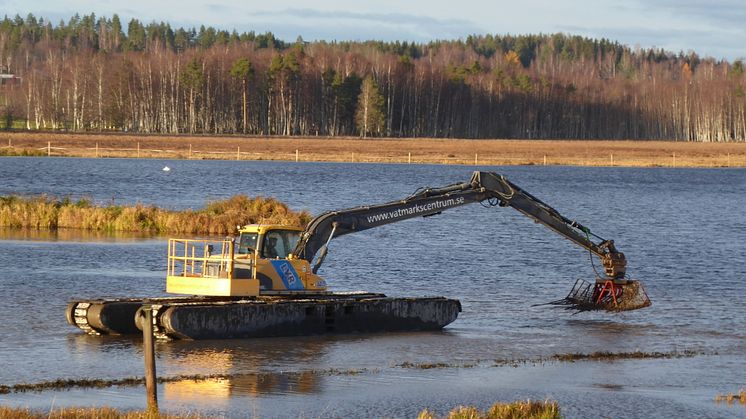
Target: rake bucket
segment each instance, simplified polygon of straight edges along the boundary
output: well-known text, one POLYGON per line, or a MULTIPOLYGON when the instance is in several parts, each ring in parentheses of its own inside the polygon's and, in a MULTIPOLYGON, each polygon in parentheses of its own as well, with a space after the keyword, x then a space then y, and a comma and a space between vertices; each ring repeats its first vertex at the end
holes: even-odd
POLYGON ((551 302, 548 304, 565 306, 567 309, 581 311, 605 310, 610 311, 630 311, 650 306, 651 302, 641 282, 636 280, 617 281, 600 279, 592 283, 578 278, 567 296, 563 299, 551 302))

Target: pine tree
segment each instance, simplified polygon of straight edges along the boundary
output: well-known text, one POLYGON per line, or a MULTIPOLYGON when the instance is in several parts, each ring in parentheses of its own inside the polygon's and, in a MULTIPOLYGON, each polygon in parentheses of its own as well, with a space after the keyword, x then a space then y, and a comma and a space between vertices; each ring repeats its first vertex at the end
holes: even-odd
POLYGON ((373 77, 369 76, 363 80, 361 91, 359 96, 355 120, 360 134, 364 139, 369 134, 380 135, 385 125, 386 116, 384 106, 384 99, 380 92, 377 84, 373 77))
POLYGON ((126 50, 131 51, 142 51, 145 49, 146 39, 146 34, 144 26, 136 19, 132 19, 129 23, 128 27, 126 50))
POLYGON ((119 50, 120 45, 124 36, 122 29, 122 25, 119 17, 117 14, 113 14, 111 21, 111 32, 113 36, 112 43, 112 50, 119 50))
POLYGON ((247 133, 248 117, 247 107, 248 83, 253 79, 255 71, 253 66, 249 59, 245 58, 241 58, 235 61, 230 71, 232 77, 241 82, 242 98, 242 123, 243 133, 247 133))
POLYGON ((204 82, 203 63, 198 59, 194 57, 187 65, 185 70, 181 75, 181 82, 188 88, 189 94, 189 133, 196 133, 196 104, 197 98, 201 92, 204 82))

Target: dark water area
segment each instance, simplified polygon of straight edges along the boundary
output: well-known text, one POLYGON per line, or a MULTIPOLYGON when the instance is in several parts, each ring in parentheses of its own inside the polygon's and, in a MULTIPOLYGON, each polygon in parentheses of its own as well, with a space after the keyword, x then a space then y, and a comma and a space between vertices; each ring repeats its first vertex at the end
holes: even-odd
MULTIPOLYGON (((440 332, 188 342, 158 342, 158 375, 223 374, 227 378, 162 384, 158 389, 162 408, 239 417, 412 417, 426 406, 441 413, 463 403, 487 407, 491 402, 530 398, 558 400, 567 417, 746 417, 746 406, 714 403, 715 395, 746 388, 746 309, 742 284, 746 277, 746 169, 661 169, 550 167, 478 167, 499 173, 603 237, 614 240, 628 258, 628 275, 644 281, 654 306, 629 313, 574 313, 554 308, 531 306, 564 297, 577 278, 594 278, 588 253, 509 208, 460 207, 437 216, 394 224, 333 240, 322 274, 334 291, 363 290, 398 296, 444 296, 460 299, 464 308, 457 321, 440 332), (690 358, 613 361, 535 362, 495 366, 495 361, 544 358, 555 354, 638 351, 693 352, 701 354, 690 358), (442 368, 416 368, 427 364, 444 364, 442 368)), ((120 378, 143 375, 141 340, 134 338, 88 336, 65 324, 64 307, 74 297, 164 296, 166 238, 65 232, 53 234, 0 230, 0 290, 5 308, 0 311, 0 385, 74 378, 120 378)), ((311 213, 403 198, 421 186, 440 186, 468 180, 475 166, 451 166, 99 159, 0 158, 0 194, 88 197, 99 203, 142 203, 177 209, 202 207, 208 201, 238 194, 272 196, 311 213)), ((0 395, 0 404, 48 408, 52 405, 106 405, 127 408, 145 407, 144 388, 114 388, 0 395)))

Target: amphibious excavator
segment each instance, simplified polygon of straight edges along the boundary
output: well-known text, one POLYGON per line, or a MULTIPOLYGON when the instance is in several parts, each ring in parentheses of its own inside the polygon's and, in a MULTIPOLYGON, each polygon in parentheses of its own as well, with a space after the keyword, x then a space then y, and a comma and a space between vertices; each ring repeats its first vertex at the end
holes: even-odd
POLYGON ((71 302, 67 309, 67 322, 91 334, 114 334, 137 333, 136 312, 143 309, 152 310, 156 337, 198 339, 295 335, 334 332, 417 330, 439 329, 454 321, 461 310, 460 301, 441 297, 417 298, 392 298, 369 292, 341 293, 328 291, 326 281, 317 274, 327 255, 331 239, 416 217, 431 217, 449 209, 473 203, 512 208, 584 248, 600 259, 603 270, 593 281, 577 280, 567 297, 549 303, 577 310, 627 311, 650 306, 650 301, 641 283, 626 277, 626 259, 611 240, 605 240, 583 225, 562 215, 556 210, 498 173, 476 171, 469 181, 436 188, 424 188, 401 200, 376 205, 326 212, 313 219, 305 228, 277 225, 247 225, 239 228, 237 237, 220 240, 169 239, 166 293, 191 296, 143 299, 80 300, 71 302))

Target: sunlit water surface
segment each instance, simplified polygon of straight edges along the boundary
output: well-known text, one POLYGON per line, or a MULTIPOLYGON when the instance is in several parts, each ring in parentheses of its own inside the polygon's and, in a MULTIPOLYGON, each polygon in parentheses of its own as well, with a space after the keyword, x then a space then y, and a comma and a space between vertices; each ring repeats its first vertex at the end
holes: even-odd
MULTIPOLYGON (((532 305, 562 298, 577 278, 593 279, 588 253, 510 209, 473 205, 447 211, 440 216, 406 221, 334 240, 322 272, 334 290, 367 290, 395 296, 440 295, 460 299, 464 308, 457 321, 441 332, 161 343, 157 345, 159 375, 224 374, 227 379, 170 383, 158 387, 162 409, 234 416, 287 417, 414 416, 426 406, 441 413, 463 403, 486 407, 496 400, 557 399, 567 417, 744 417, 746 406, 714 403, 715 394, 736 391, 746 385, 746 336, 743 283, 746 278, 746 170, 718 170, 540 167, 479 167, 498 172, 604 238, 613 239, 629 260, 628 274, 645 282, 654 306, 643 310, 620 314, 570 312, 532 305), (691 358, 609 362, 589 361, 569 363, 535 361, 554 354, 633 351, 694 352, 704 354, 691 358), (495 360, 534 360, 514 366, 495 366, 495 360), (411 364, 445 364, 451 367, 427 369, 404 367, 411 364)), ((1 385, 74 378, 120 378, 143 375, 140 339, 88 336, 65 324, 64 307, 73 298, 164 295, 166 238, 120 235, 6 231, 0 231, 0 291, 5 309, 0 310, 1 385)), ((177 209, 202 207, 205 202, 238 194, 272 196, 311 213, 403 198, 421 186, 440 186, 467 180, 475 167, 447 166, 101 159, 0 158, 0 194, 87 197, 101 204, 150 204, 177 209)), ((106 405, 127 408, 144 408, 144 389, 111 387, 103 390, 78 390, 0 395, 0 403, 45 409, 67 405, 106 405)))

